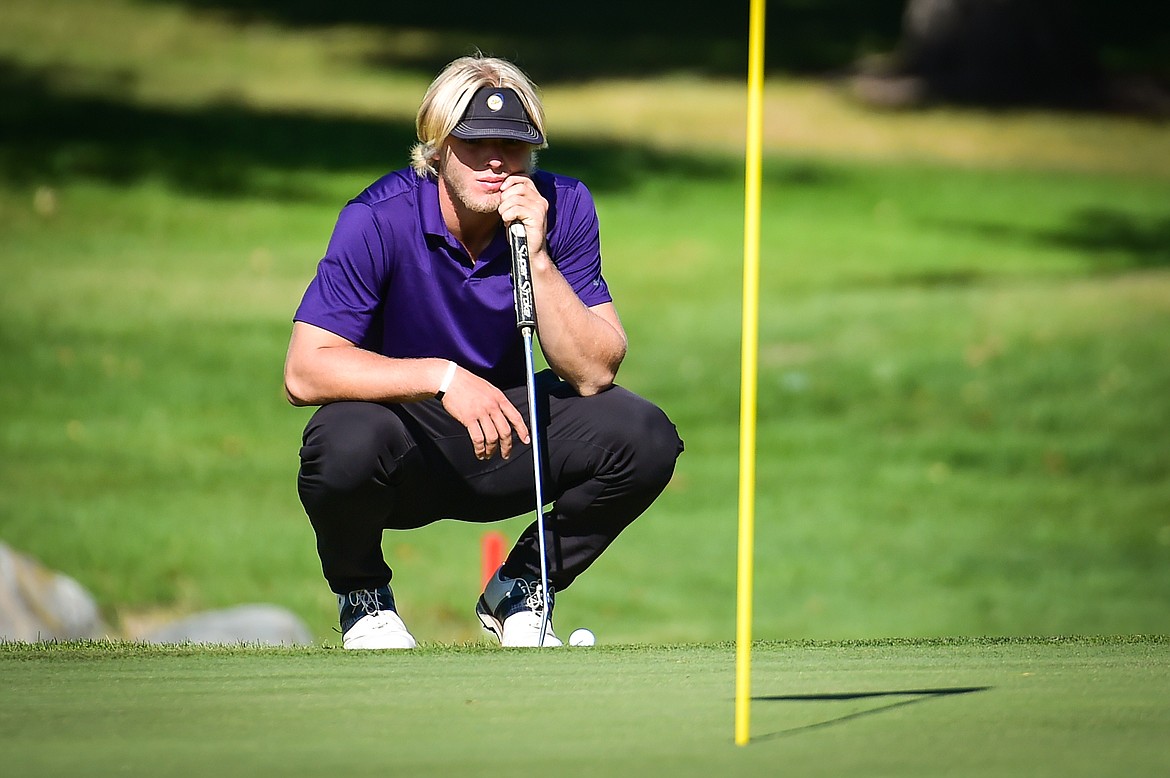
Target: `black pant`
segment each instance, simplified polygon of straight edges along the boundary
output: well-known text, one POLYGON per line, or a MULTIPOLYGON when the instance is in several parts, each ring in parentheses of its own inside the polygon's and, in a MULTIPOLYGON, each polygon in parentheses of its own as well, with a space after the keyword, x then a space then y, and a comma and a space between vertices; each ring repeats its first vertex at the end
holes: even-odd
MULTIPOLYGON (((446 518, 484 523, 532 512, 535 500, 532 448, 515 439, 510 459, 477 460, 467 430, 435 400, 387 405, 365 402, 337 402, 320 407, 305 429, 298 483, 301 500, 315 530, 324 576, 335 593, 385 585, 393 575, 381 552, 382 529, 412 529, 446 518)), ((545 521, 550 582, 558 591, 567 588, 666 487, 683 446, 674 426, 657 406, 618 386, 591 397, 581 397, 547 370, 538 375, 538 418, 543 458, 543 497, 554 506, 545 521)), ((537 529, 535 521, 521 535, 505 562, 505 574, 512 577, 540 575, 537 529)), ((528 420, 525 385, 506 390, 507 396, 528 420)))

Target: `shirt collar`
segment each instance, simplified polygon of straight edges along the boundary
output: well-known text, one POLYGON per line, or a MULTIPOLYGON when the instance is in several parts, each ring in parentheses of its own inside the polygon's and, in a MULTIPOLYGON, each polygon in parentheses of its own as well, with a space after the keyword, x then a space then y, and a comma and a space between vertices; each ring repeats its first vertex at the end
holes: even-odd
POLYGON ((433 235, 448 241, 450 233, 443 218, 439 202, 439 191, 436 177, 429 174, 420 179, 418 190, 418 205, 420 220, 424 234, 433 235))

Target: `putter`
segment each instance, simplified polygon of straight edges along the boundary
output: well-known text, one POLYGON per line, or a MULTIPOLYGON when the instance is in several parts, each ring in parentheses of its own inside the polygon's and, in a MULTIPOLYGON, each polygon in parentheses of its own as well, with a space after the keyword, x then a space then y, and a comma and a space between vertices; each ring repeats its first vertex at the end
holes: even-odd
POLYGON ((512 257, 512 269, 515 309, 518 328, 524 341, 530 434, 533 459, 540 568, 543 603, 538 646, 543 648, 547 631, 549 615, 549 591, 543 506, 541 456, 538 430, 533 349, 533 338, 536 327, 536 315, 526 233, 523 224, 517 222, 510 224, 509 235, 512 257))

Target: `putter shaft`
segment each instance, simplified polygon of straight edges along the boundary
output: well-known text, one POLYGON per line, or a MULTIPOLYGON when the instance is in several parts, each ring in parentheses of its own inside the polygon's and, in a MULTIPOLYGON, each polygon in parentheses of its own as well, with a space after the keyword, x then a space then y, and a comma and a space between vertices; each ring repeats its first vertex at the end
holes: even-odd
POLYGON ((542 462, 540 442, 539 441, 532 337, 532 327, 523 327, 522 332, 525 348, 527 395, 528 399, 530 435, 533 460, 538 538, 543 605, 540 629, 539 646, 544 646, 549 617, 549 590, 543 507, 542 462))
POLYGON ((535 384, 535 371, 533 355, 533 339, 536 328, 536 311, 526 233, 523 223, 516 222, 509 225, 508 231, 512 255, 512 270, 514 298, 517 326, 521 333, 524 343, 530 430, 533 459, 538 539, 542 593, 542 612, 538 646, 543 647, 547 633, 550 603, 543 507, 542 460, 539 439, 535 384))

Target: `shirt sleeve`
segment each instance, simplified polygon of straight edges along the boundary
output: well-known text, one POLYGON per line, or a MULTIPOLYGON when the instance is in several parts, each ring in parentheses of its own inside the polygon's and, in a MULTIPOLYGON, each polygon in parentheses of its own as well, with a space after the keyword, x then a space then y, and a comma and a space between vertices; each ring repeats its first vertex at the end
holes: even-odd
POLYGON ((583 183, 574 180, 572 189, 566 192, 564 202, 568 209, 558 215, 559 227, 555 245, 550 242, 550 252, 559 270, 584 304, 589 307, 613 301, 601 271, 601 258, 599 224, 595 204, 589 191, 583 183))
POLYGON ((373 334, 372 327, 379 317, 390 264, 383 236, 369 206, 361 203, 350 203, 341 211, 324 256, 319 262, 316 275, 310 283, 294 316, 294 321, 301 321, 322 328, 357 344, 366 343, 373 334))

